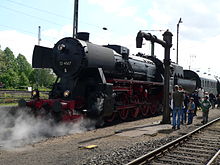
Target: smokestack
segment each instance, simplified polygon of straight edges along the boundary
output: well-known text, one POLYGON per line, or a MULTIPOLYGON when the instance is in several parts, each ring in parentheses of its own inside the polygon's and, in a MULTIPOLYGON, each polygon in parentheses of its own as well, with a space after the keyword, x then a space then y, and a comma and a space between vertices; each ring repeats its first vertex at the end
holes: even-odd
POLYGON ((76 38, 81 40, 86 41, 88 42, 89 40, 89 33, 87 32, 79 32, 78 34, 77 32, 76 38))

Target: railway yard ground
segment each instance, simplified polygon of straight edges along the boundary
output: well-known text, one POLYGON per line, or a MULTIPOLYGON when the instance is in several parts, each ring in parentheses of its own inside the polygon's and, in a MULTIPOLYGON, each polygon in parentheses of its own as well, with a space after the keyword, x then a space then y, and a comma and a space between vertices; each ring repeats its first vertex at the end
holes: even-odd
MULTIPOLYGON (((0 164, 4 165, 25 164, 40 165, 38 164, 65 165, 79 165, 86 164, 84 165, 93 164, 125 164, 132 160, 157 148, 189 132, 202 125, 201 123, 202 117, 202 112, 198 110, 197 116, 194 117, 193 125, 181 125, 181 129, 177 130, 172 130, 172 126, 168 124, 163 125, 159 124, 162 118, 162 115, 139 120, 121 123, 111 126, 72 134, 68 135, 45 138, 40 141, 22 146, 13 148, 3 148, 0 141, 0 164)), ((220 116, 220 109, 211 109, 209 115, 209 120, 212 120, 220 116)))

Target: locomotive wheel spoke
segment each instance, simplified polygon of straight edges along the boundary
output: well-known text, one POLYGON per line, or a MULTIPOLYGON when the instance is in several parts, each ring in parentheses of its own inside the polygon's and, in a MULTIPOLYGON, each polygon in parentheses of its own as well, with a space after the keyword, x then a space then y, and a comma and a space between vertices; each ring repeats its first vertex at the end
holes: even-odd
POLYGON ((140 109, 141 108, 138 107, 134 108, 131 112, 131 114, 132 118, 137 118, 137 117, 139 113, 140 109))
POLYGON ((126 120, 128 116, 128 109, 124 109, 119 111, 119 115, 122 120, 126 120))
POLYGON ((149 105, 143 105, 141 108, 141 112, 142 116, 146 117, 148 115, 150 107, 149 105))
POLYGON ((111 122, 115 119, 116 113, 114 112, 113 111, 112 115, 106 118, 105 121, 110 122, 111 122))
POLYGON ((157 104, 155 103, 154 102, 151 106, 150 111, 153 116, 156 112, 157 108, 157 104))

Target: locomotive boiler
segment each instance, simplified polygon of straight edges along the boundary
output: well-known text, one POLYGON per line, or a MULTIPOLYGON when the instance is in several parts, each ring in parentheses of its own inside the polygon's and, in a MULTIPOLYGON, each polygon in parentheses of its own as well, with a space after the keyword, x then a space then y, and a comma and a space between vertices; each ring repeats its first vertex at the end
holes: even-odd
POLYGON ((25 105, 31 108, 36 116, 38 113, 53 116, 56 121, 74 120, 82 117, 86 117, 108 121, 112 121, 118 115, 120 119, 125 120, 129 117, 135 118, 139 115, 146 116, 156 113, 162 103, 163 79, 163 63, 155 57, 149 56, 145 56, 140 53, 133 57, 129 55, 129 49, 119 45, 104 45, 102 46, 94 44, 88 41, 88 33, 80 33, 77 38, 64 38, 57 42, 53 48, 49 48, 40 46, 35 46, 33 54, 33 58, 32 64, 34 68, 51 68, 57 77, 52 89, 49 94, 49 99, 41 99, 37 90, 33 91, 32 100, 27 102, 21 101, 20 105, 25 105))

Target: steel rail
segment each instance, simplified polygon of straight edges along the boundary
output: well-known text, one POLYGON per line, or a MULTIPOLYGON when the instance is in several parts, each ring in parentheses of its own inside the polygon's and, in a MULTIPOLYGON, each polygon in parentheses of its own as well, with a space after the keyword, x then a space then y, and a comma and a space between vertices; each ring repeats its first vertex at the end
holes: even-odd
POLYGON ((220 148, 217 153, 211 158, 213 159, 210 159, 208 163, 205 165, 211 165, 217 158, 219 154, 220 156, 220 148))
POLYGON ((159 155, 160 155, 170 148, 171 148, 178 145, 179 144, 183 141, 186 140, 193 135, 210 125, 220 120, 220 117, 219 117, 200 127, 185 135, 160 147, 140 157, 126 164, 127 165, 134 165, 146 163, 150 160, 159 155))

